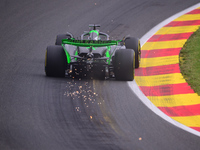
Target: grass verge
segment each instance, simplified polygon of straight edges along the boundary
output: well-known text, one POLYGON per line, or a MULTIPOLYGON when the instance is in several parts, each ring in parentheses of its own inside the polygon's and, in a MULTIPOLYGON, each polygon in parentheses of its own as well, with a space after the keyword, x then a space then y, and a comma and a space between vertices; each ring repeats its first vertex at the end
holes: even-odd
POLYGON ((200 27, 196 32, 192 34, 192 36, 188 39, 186 43, 180 52, 180 69, 182 74, 186 80, 187 82, 195 92, 199 95, 200 95, 200 27))

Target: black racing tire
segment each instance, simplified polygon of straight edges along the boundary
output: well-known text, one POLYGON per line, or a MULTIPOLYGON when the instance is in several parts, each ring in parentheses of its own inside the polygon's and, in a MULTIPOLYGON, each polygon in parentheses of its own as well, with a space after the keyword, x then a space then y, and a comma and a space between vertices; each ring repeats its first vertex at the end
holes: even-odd
POLYGON ((114 72, 116 80, 120 80, 131 81, 134 79, 135 61, 134 58, 135 60, 135 54, 133 50, 131 49, 118 49, 118 51, 117 49, 115 53, 114 66, 114 72))
POLYGON ((135 52, 135 68, 139 68, 141 56, 141 49, 140 40, 138 38, 132 37, 127 37, 125 40, 125 45, 126 49, 133 49, 135 52))
POLYGON ((72 37, 68 34, 59 34, 58 36, 57 34, 55 45, 61 45, 62 43, 62 39, 67 39, 72 37))
POLYGON ((46 76, 53 77, 65 77, 65 71, 67 64, 67 60, 66 55, 62 46, 55 45, 53 46, 48 46, 46 50, 45 64, 45 68, 46 76))

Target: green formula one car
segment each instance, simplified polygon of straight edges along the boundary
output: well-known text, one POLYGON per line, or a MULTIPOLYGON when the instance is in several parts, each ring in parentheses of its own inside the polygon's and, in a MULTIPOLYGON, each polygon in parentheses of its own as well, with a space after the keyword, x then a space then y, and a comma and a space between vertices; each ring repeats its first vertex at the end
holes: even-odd
POLYGON ((89 77, 101 79, 115 78, 117 80, 121 80, 132 81, 134 78, 134 72, 135 68, 139 68, 140 59, 141 51, 140 42, 138 38, 131 37, 127 37, 122 40, 109 40, 109 35, 96 29, 101 25, 92 24, 88 26, 93 30, 86 31, 81 35, 81 39, 75 39, 71 33, 57 35, 56 42, 54 46, 48 46, 46 50, 45 67, 46 76, 55 77, 63 77, 68 76, 74 78, 78 78, 89 77))

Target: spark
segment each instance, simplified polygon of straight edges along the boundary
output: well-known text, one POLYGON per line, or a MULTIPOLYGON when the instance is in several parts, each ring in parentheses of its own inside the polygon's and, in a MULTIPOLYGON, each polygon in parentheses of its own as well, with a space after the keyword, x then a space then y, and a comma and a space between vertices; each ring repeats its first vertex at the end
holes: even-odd
POLYGON ((80 107, 75 107, 76 111, 80 111, 80 107))

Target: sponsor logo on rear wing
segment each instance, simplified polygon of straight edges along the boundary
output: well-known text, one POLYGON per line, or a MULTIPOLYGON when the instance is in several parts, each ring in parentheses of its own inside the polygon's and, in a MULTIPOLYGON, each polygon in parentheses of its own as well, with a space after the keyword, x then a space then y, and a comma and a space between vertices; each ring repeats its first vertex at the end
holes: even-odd
POLYGON ((118 45, 119 42, 121 42, 121 40, 116 41, 114 40, 109 40, 105 41, 99 40, 84 40, 68 39, 63 39, 62 42, 62 44, 67 44, 76 46, 85 47, 102 47, 107 46, 118 45))

